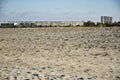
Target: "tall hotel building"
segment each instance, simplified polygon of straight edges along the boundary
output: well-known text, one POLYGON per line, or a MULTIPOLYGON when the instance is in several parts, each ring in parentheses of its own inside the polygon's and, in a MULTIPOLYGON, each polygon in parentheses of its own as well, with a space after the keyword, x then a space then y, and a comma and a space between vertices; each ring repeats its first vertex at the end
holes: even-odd
POLYGON ((111 24, 112 24, 112 17, 106 16, 101 16, 101 23, 106 24, 104 23, 111 24))

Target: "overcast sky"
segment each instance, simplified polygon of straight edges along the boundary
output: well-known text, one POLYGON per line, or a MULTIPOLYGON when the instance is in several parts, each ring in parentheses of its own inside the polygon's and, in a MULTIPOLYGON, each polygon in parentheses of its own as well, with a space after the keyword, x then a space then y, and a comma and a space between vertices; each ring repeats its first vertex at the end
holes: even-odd
POLYGON ((90 21, 100 22, 100 17, 103 16, 112 16, 114 20, 118 21, 119 19, 120 21, 120 0, 0 0, 0 21, 85 21, 92 20, 90 21))

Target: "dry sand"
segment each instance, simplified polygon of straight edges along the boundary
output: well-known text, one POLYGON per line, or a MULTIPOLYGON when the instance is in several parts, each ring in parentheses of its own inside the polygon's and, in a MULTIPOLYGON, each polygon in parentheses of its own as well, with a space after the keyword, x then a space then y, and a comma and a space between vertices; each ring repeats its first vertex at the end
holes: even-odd
POLYGON ((120 80, 120 30, 119 26, 114 28, 19 28, 11 29, 13 28, 4 29, 0 29, 0 80, 120 80))

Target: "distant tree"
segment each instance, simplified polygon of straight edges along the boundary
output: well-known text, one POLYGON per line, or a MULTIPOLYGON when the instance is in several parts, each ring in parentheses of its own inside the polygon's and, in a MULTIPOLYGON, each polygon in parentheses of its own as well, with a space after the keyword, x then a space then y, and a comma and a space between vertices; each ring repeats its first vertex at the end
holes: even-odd
POLYGON ((76 25, 76 27, 80 27, 80 25, 76 25))
POLYGON ((97 22, 96 26, 99 27, 103 27, 103 24, 99 22, 97 22))
POLYGON ((90 27, 95 26, 95 23, 91 21, 88 21, 84 23, 84 26, 92 26, 90 27))
POLYGON ((116 22, 116 20, 113 24, 113 26, 120 26, 120 21, 116 22))
POLYGON ((118 21, 118 25, 120 28, 120 21, 118 21))

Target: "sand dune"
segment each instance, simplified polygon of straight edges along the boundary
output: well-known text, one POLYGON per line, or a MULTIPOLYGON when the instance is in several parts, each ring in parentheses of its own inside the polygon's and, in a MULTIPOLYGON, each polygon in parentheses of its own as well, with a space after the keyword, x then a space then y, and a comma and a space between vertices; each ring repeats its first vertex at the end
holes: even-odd
POLYGON ((5 29, 0 29, 0 80, 120 80, 120 30, 119 26, 114 28, 21 28, 9 29, 11 28, 5 29))

